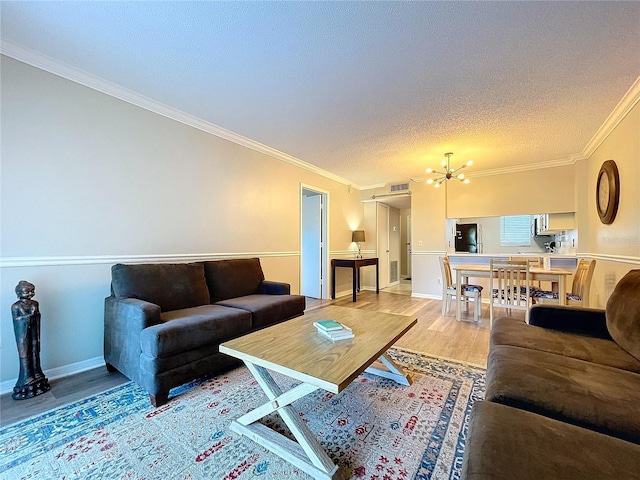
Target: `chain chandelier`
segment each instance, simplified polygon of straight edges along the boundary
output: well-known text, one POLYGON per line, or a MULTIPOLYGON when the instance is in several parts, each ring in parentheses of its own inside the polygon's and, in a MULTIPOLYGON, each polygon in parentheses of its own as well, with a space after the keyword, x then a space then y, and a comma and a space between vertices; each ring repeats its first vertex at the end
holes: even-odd
POLYGON ((427 180, 426 184, 433 184, 437 189, 446 181, 455 179, 467 184, 471 181, 462 173, 456 174, 460 170, 473 164, 472 160, 469 161, 457 168, 451 168, 450 159, 453 154, 451 151, 444 154, 447 159, 442 161, 441 164, 445 171, 439 171, 427 168, 425 173, 441 175, 436 178, 431 178, 427 180))

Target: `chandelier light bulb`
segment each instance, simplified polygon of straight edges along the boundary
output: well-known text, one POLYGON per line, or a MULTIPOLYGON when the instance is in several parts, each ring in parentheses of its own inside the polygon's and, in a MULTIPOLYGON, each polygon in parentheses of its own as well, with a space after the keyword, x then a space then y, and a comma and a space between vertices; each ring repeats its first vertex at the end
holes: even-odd
POLYGON ((426 181, 427 184, 433 184, 438 189, 442 183, 452 179, 456 179, 466 184, 470 183, 468 179, 461 173, 456 175, 457 172, 466 167, 473 165, 473 161, 470 160, 456 168, 451 166, 451 156, 453 156, 453 152, 447 152, 445 155, 446 159, 441 162, 444 171, 438 171, 428 168, 425 170, 427 174, 434 174, 439 175, 435 178, 431 178, 426 181))

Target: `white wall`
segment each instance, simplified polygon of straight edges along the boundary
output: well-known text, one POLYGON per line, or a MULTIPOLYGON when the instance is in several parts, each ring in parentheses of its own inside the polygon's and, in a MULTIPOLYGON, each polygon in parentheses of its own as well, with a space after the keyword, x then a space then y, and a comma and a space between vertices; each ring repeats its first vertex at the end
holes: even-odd
POLYGON ((446 253, 446 202, 447 186, 438 189, 424 183, 411 184, 412 197, 412 291, 414 296, 429 298, 441 298, 442 292, 442 286, 437 283, 437 278, 441 276, 438 257, 446 253))
POLYGON ((14 286, 22 279, 34 282, 42 313, 42 364, 46 372, 98 361, 102 355, 104 297, 109 296, 111 264, 119 262, 180 261, 233 256, 259 256, 268 279, 289 282, 293 293, 299 292, 300 261, 300 184, 314 186, 329 193, 329 248, 332 254, 351 251, 351 230, 362 224, 363 210, 359 195, 341 183, 293 165, 3 56, 1 65, 2 129, 0 320, 0 379, 4 387, 18 376, 18 361, 9 306, 15 301, 14 286))
POLYGON ((548 168, 472 178, 472 170, 466 174, 472 179, 470 184, 463 184, 459 182, 449 182, 447 200, 447 218, 480 217, 548 213, 574 212, 576 208, 575 201, 575 170, 572 164, 548 168))
POLYGON ((580 239, 578 254, 593 258, 597 261, 592 282, 592 287, 590 299, 592 307, 603 308, 616 282, 630 270, 640 268, 640 102, 635 105, 591 155, 587 161, 579 162, 575 167, 579 171, 578 196, 582 203, 578 218, 580 239), (597 176, 603 162, 611 159, 616 162, 620 176, 620 201, 617 215, 613 223, 609 225, 602 224, 596 211, 595 193, 597 176))

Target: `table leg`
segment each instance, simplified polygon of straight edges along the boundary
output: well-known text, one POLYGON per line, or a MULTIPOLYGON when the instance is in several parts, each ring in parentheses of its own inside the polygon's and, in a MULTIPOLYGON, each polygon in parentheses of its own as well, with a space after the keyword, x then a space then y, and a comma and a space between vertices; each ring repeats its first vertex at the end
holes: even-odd
POLYGON ((331 299, 335 299, 336 295, 335 277, 336 269, 335 265, 332 260, 331 279, 332 286, 331 295, 331 299))
POLYGON ((357 293, 358 277, 358 270, 354 265, 352 275, 352 302, 356 302, 357 293))
POLYGON ((316 479, 329 480, 343 480, 343 475, 322 448, 314 435, 291 405, 295 401, 318 389, 312 385, 303 383, 286 392, 282 392, 267 370, 261 367, 245 361, 248 368, 268 398, 268 402, 233 421, 230 428, 235 432, 248 437, 316 479), (258 420, 273 412, 277 412, 286 424, 297 442, 290 439, 258 422, 258 420))
POLYGON ((558 275, 559 279, 558 280, 558 297, 559 305, 566 305, 566 279, 564 275, 558 275))
POLYGON ((365 372, 394 380, 398 383, 407 386, 411 385, 412 381, 408 374, 403 371, 401 367, 394 363, 392 359, 385 354, 383 354, 378 359, 381 365, 373 365, 368 367, 365 372))
POLYGON ((462 291, 461 287, 462 285, 462 280, 463 278, 458 271, 456 275, 456 298, 455 302, 456 306, 456 320, 461 322, 461 309, 462 301, 461 303, 462 291))

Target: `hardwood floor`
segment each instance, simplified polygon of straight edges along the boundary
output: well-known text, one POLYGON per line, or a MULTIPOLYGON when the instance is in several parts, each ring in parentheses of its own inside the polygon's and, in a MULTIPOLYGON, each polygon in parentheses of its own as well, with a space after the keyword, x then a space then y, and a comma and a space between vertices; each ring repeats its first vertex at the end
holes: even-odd
MULTIPOLYGON (((460 322, 455 321, 455 310, 441 317, 441 301, 415 298, 407 294, 407 289, 396 289, 399 293, 392 293, 381 291, 379 295, 369 291, 363 291, 358 294, 357 303, 352 303, 350 295, 334 300, 307 299, 307 309, 313 309, 330 304, 367 311, 375 311, 415 316, 418 320, 417 325, 395 344, 400 347, 444 358, 485 366, 489 345, 489 317, 488 306, 483 305, 482 320, 478 325, 473 323, 472 313, 467 314, 463 313, 464 320, 460 322)), ((118 373, 108 373, 103 366, 72 376, 51 380, 51 390, 47 393, 31 399, 16 401, 12 399, 10 393, 0 396, 0 426, 5 426, 97 393, 126 382, 126 378, 118 373)), ((515 317, 519 314, 524 318, 523 312, 512 311, 515 317)))
POLYGON ((415 316, 418 320, 418 324, 396 343, 396 346, 432 355, 485 367, 489 344, 489 316, 488 305, 483 305, 482 321, 475 325, 472 312, 462 313, 463 321, 456 322, 454 309, 445 316, 441 315, 442 304, 440 300, 414 298, 408 295, 389 293, 381 291, 379 295, 369 291, 358 293, 357 302, 353 303, 350 296, 333 301, 309 299, 307 308, 315 308, 330 302, 335 305, 358 309, 415 316))

